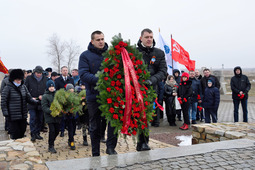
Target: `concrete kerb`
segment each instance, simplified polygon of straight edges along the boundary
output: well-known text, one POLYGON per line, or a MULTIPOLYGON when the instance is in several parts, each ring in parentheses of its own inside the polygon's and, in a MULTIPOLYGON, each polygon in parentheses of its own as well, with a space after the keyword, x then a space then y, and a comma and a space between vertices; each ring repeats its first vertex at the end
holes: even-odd
POLYGON ((226 149, 243 148, 250 147, 255 145, 255 141, 248 139, 237 139, 235 140, 223 141, 210 143, 200 144, 189 146, 176 147, 170 148, 166 148, 153 150, 141 152, 137 152, 122 154, 107 156, 96 157, 76 159, 69 160, 59 161, 46 162, 46 164, 50 170, 59 169, 63 168, 64 170, 82 169, 105 168, 106 167, 124 166, 142 163, 150 161, 154 161, 158 160, 184 156, 200 154, 211 152, 218 150, 226 149))

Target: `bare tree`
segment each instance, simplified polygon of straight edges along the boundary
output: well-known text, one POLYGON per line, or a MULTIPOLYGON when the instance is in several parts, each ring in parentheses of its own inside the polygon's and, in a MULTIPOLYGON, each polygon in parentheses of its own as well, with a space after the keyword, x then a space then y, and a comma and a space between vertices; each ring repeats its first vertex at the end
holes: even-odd
POLYGON ((75 41, 71 40, 69 41, 71 42, 66 43, 66 53, 67 63, 68 71, 70 74, 72 66, 75 64, 78 59, 78 55, 80 54, 80 46, 77 45, 75 41))
POLYGON ((49 41, 48 50, 47 52, 50 57, 51 57, 51 61, 54 66, 58 68, 57 69, 58 73, 60 73, 61 65, 64 61, 64 57, 65 59, 64 53, 66 49, 66 44, 65 42, 61 42, 59 36, 58 38, 57 34, 53 34, 48 40, 49 41))

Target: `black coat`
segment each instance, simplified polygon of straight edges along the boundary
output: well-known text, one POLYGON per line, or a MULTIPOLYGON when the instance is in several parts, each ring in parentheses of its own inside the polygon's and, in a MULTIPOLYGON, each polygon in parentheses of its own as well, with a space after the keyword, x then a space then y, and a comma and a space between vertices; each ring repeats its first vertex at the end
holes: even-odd
POLYGON ((181 79, 180 72, 178 69, 173 69, 173 75, 175 79, 175 80, 177 83, 177 84, 181 83, 181 79), (178 77, 175 76, 176 71, 178 73, 178 77))
POLYGON ((230 82, 232 93, 232 99, 241 99, 238 96, 238 94, 241 92, 239 91, 243 91, 243 93, 245 93, 244 99, 248 99, 248 93, 251 87, 251 85, 247 76, 242 74, 242 69, 239 67, 235 67, 234 69, 235 77, 234 75, 231 79, 231 84, 230 82), (235 69, 240 69, 241 73, 238 75, 236 75, 235 71, 237 70, 235 69))
POLYGON ((103 49, 98 49, 93 46, 92 43, 89 43, 88 50, 87 50, 80 55, 79 64, 79 69, 78 67, 79 72, 80 80, 85 83, 86 91, 86 97, 88 102, 94 102, 97 100, 96 96, 100 93, 96 90, 95 89, 98 79, 95 75, 100 69, 101 64, 104 58, 102 55, 106 50, 107 52, 108 46, 106 42, 105 45, 103 49))
POLYGON ((211 81, 212 79, 213 85, 210 87, 206 87, 205 92, 203 98, 202 106, 205 108, 209 108, 216 109, 217 111, 220 101, 220 94, 219 90, 215 85, 214 79, 210 78, 211 81))
POLYGON ((165 55, 163 51, 159 49, 154 47, 155 45, 155 43, 154 43, 152 48, 147 48, 143 46, 142 47, 141 40, 139 40, 137 44, 138 45, 138 49, 143 55, 143 59, 146 65, 147 63, 148 67, 148 71, 149 71, 151 76, 150 79, 154 87, 158 85, 156 84, 161 81, 166 79, 167 73, 167 67, 165 57, 165 55), (153 56, 155 56, 155 61, 153 64, 151 61, 153 56))
POLYGON ((74 81, 73 78, 72 78, 68 76, 67 75, 67 79, 65 82, 62 76, 58 77, 55 81, 55 86, 56 90, 58 90, 62 88, 65 88, 65 85, 70 83, 74 85, 74 81))
POLYGON ((59 123, 61 119, 59 118, 61 117, 53 117, 51 114, 50 106, 54 99, 54 96, 55 92, 51 92, 47 90, 46 91, 43 96, 42 99, 41 103, 42 107, 42 109, 44 113, 45 122, 48 123, 59 123))
POLYGON ((178 92, 178 97, 181 97, 183 99, 185 98, 190 101, 190 100, 192 96, 193 91, 192 90, 192 82, 189 80, 185 82, 181 82, 179 85, 178 91, 177 94, 178 92))
POLYGON ((36 105, 37 103, 37 101, 33 100, 28 90, 24 84, 23 83, 18 87, 15 86, 12 82, 8 82, 6 86, 4 88, 1 95, 1 108, 4 116, 10 121, 25 119, 27 119, 27 114, 28 110, 27 107, 27 103, 33 104, 36 105))
POLYGON ((199 80, 195 78, 190 78, 189 80, 193 81, 192 82, 192 89, 193 91, 191 101, 193 103, 198 102, 198 96, 199 94, 202 100, 202 90, 200 80, 199 80))
POLYGON ((204 94, 206 86, 207 87, 208 87, 207 83, 209 78, 213 79, 215 83, 215 88, 216 86, 219 90, 220 88, 220 83, 218 79, 218 78, 213 75, 208 76, 210 77, 204 77, 200 80, 202 89, 202 94, 204 94))
MULTIPOLYGON (((41 95, 43 95, 46 89, 46 87, 47 77, 43 75, 42 79, 38 82, 34 76, 35 76, 34 72, 33 74, 27 77, 25 83, 26 86, 32 97, 37 98, 41 95)), ((41 109, 41 105, 40 103, 37 105, 33 105, 29 104, 28 107, 29 111, 31 109, 43 110, 41 109)))

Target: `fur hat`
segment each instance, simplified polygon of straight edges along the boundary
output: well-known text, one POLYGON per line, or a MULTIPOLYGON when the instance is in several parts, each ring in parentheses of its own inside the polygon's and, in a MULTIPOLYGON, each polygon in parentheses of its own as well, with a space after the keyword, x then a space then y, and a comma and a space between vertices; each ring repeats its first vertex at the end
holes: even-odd
POLYGON ((67 92, 69 90, 71 89, 75 89, 74 88, 73 84, 69 83, 65 85, 67 86, 65 87, 67 92))
POLYGON ((52 68, 49 67, 45 69, 45 71, 50 72, 52 72, 52 68))
POLYGON ((13 69, 10 74, 9 79, 11 82, 17 79, 22 80, 24 79, 24 74, 22 70, 23 69, 13 69))
POLYGON ((46 88, 48 91, 49 87, 55 87, 55 85, 54 81, 50 80, 48 80, 46 84, 46 88))
POLYGON ((44 70, 43 69, 41 66, 36 66, 34 70, 34 72, 41 73, 43 73, 44 70))

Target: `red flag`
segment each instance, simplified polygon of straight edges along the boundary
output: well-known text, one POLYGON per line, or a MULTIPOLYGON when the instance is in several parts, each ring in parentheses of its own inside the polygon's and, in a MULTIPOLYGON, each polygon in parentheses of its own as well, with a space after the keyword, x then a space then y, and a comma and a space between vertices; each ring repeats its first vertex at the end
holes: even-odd
POLYGON ((4 74, 8 74, 8 70, 5 66, 1 60, 1 57, 0 60, 0 72, 3 72, 4 74))
POLYGON ((195 60, 190 60, 189 53, 180 45, 173 39, 171 39, 172 49, 172 57, 173 59, 181 64, 185 65, 185 66, 189 71, 191 70, 195 70, 195 60))

